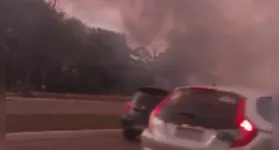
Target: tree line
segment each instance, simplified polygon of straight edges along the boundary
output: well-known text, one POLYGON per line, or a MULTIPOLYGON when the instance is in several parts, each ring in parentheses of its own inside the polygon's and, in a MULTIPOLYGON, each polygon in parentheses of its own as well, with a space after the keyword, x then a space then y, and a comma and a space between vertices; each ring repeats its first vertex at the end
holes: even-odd
POLYGON ((164 82, 169 83, 168 87, 186 84, 184 79, 195 73, 206 75, 203 73, 205 65, 196 65, 207 58, 205 53, 206 39, 201 43, 200 37, 206 37, 205 32, 201 30, 193 30, 190 34, 184 35, 176 34, 175 41, 172 41, 166 52, 154 56, 143 47, 132 49, 128 46, 124 34, 99 28, 89 27, 76 18, 67 16, 63 11, 58 10, 48 3, 43 0, 6 0, 3 5, 0 5, 0 14, 4 14, 7 19, 6 38, 6 90, 16 91, 20 90, 26 93, 30 91, 38 91, 68 93, 85 93, 98 94, 129 93, 141 86, 158 86, 162 87, 164 82))
POLYGON ((99 28, 89 27, 85 25, 79 20, 72 17, 68 17, 65 13, 54 8, 43 0, 10 0, 5 2, 5 6, 9 8, 4 12, 7 16, 9 25, 6 31, 6 50, 7 54, 6 75, 6 89, 11 90, 20 90, 29 91, 33 90, 37 91, 58 92, 85 93, 123 93, 131 91, 140 86, 151 84, 154 80, 152 76, 145 71, 144 57, 138 60, 133 59, 131 56, 140 54, 131 50, 128 46, 124 35, 119 33, 99 28))

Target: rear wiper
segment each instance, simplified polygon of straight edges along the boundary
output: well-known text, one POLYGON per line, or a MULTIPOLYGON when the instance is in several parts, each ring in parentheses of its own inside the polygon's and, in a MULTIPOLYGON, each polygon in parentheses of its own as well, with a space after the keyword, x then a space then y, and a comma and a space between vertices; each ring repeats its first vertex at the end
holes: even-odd
POLYGON ((196 115, 193 113, 183 112, 179 112, 179 115, 181 115, 185 116, 190 119, 197 119, 196 115))
POLYGON ((199 117, 194 114, 195 113, 183 112, 179 112, 179 116, 180 115, 187 117, 189 120, 190 121, 189 124, 193 124, 192 123, 197 125, 198 123, 199 125, 203 123, 203 120, 199 117))

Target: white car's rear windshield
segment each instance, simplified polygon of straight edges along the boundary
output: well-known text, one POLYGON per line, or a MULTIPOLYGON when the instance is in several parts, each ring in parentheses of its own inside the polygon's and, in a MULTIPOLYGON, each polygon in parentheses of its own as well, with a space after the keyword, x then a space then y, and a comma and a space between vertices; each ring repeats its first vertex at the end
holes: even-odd
POLYGON ((194 116, 201 123, 205 126, 212 128, 226 129, 231 128, 236 128, 234 123, 237 113, 240 96, 234 93, 229 92, 212 90, 213 91, 194 89, 187 89, 183 90, 176 91, 170 99, 168 103, 163 107, 159 116, 163 119, 169 122, 172 122, 176 124, 181 124, 186 122, 189 123, 192 119, 189 120, 189 114, 194 116))

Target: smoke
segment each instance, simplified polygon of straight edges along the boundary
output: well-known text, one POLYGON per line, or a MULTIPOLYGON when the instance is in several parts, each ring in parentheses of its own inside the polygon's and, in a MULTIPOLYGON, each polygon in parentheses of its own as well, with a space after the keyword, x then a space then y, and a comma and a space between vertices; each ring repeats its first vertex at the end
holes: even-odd
POLYGON ((185 72, 180 72, 180 77, 174 77, 186 83, 192 75, 201 74, 196 81, 207 82, 217 82, 217 84, 234 84, 254 87, 272 90, 279 85, 277 78, 279 74, 279 69, 275 64, 279 64, 278 37, 279 33, 278 31, 279 25, 277 20, 279 12, 275 6, 278 6, 278 2, 270 0, 261 1, 257 0, 246 0, 224 1, 209 0, 199 1, 175 0, 97 0, 81 0, 77 1, 71 0, 61 0, 61 6, 71 14, 78 16, 87 22, 93 23, 100 22, 99 18, 106 20, 115 20, 112 22, 105 22, 113 26, 117 26, 118 29, 125 33, 129 40, 131 46, 139 45, 151 48, 156 48, 166 52, 168 56, 161 65, 156 67, 163 68, 167 70, 174 67, 182 70, 185 66, 185 72))

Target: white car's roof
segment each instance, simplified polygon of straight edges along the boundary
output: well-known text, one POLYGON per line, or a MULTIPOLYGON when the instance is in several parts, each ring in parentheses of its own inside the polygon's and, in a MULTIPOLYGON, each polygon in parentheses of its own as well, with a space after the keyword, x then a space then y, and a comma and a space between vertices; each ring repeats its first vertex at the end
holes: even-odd
POLYGON ((269 96, 271 95, 267 92, 262 90, 249 88, 240 86, 223 86, 215 85, 217 86, 207 85, 191 85, 189 86, 182 86, 178 87, 178 89, 183 88, 197 87, 206 88, 210 88, 223 91, 232 92, 236 94, 240 95, 250 100, 251 100, 264 96, 269 96))

